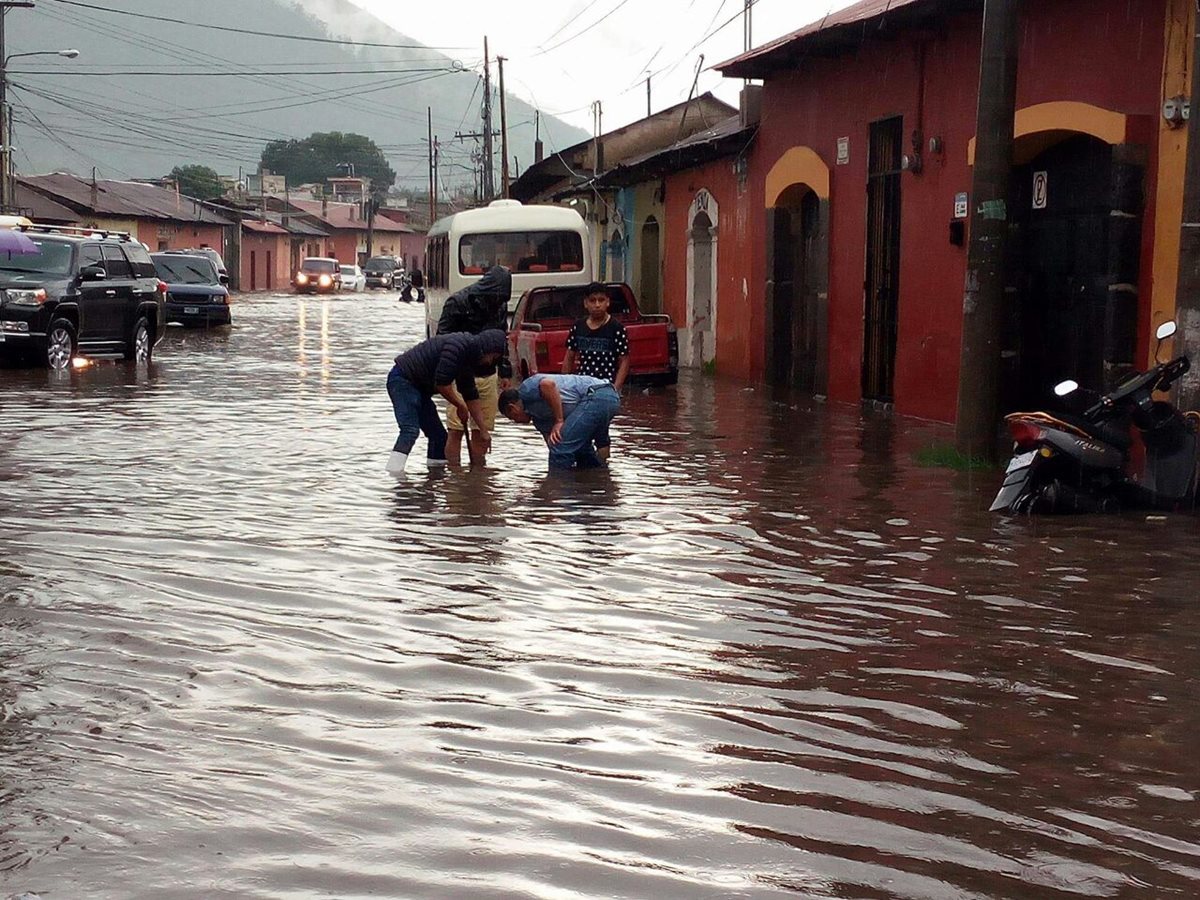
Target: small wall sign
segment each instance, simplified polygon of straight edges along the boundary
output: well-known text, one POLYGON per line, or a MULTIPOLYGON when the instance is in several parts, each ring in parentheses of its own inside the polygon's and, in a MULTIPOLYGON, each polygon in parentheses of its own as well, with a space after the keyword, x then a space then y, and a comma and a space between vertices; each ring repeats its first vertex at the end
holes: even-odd
POLYGON ((850 140, 848 136, 837 138, 836 165, 846 165, 849 163, 850 145, 850 140))
POLYGON ((1032 209, 1043 209, 1047 208, 1048 196, 1048 173, 1045 171, 1034 172, 1033 180, 1032 205, 1032 209))
POLYGON ((968 193, 961 192, 955 195, 954 208, 954 219, 964 219, 968 217, 969 201, 968 193))

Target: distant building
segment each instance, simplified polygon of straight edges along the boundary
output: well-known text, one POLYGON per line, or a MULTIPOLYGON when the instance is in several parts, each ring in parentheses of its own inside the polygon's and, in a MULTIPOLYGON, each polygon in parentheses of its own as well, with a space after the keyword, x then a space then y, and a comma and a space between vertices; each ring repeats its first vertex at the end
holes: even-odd
POLYGON ((156 185, 130 181, 88 180, 64 172, 45 175, 21 176, 16 179, 18 202, 29 202, 32 219, 60 223, 68 209, 76 224, 127 232, 153 250, 211 247, 225 255, 237 238, 235 222, 195 199, 156 185), (48 199, 54 206, 39 211, 48 199))

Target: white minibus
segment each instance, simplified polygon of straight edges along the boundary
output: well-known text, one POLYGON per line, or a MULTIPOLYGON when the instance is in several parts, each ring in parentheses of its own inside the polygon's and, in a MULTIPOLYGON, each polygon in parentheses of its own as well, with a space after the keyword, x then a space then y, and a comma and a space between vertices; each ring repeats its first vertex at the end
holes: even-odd
POLYGON ((426 334, 435 334, 445 300, 451 294, 475 282, 493 265, 504 265, 512 274, 512 291, 508 307, 511 313, 524 292, 534 287, 589 284, 592 280, 589 247, 589 231, 583 219, 573 208, 546 205, 524 205, 517 201, 501 199, 481 208, 463 211, 438 220, 428 232, 426 244, 426 334))

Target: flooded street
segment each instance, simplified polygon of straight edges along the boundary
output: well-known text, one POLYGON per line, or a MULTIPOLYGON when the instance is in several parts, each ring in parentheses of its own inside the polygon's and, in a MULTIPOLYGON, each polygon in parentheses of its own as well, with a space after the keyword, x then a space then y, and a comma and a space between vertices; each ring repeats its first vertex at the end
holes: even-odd
POLYGON ((209 333, 171 329, 148 372, 107 360, 60 377, 41 370, 0 370, 0 896, 30 891, 49 898, 444 897, 637 898, 824 897, 868 898, 1195 897, 1200 893, 1199 523, 1185 517, 1006 520, 985 512, 999 477, 919 467, 913 454, 948 435, 925 423, 861 419, 857 411, 699 375, 628 397, 615 424, 612 471, 547 479, 545 450, 532 428, 503 423, 487 470, 426 473, 422 437, 403 483, 382 471, 396 428, 383 384, 394 354, 424 335, 423 310, 384 293, 330 298, 260 297, 234 305, 234 328, 209 333))

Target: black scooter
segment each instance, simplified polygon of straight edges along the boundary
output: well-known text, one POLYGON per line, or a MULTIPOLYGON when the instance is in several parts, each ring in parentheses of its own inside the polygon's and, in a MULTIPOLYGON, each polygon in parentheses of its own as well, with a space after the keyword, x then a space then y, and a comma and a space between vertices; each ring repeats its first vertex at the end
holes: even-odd
MULTIPOLYGON (((1080 414, 1014 413, 1005 418, 1015 442, 1013 455, 991 510, 1026 514, 1115 511, 1124 508, 1173 510, 1194 507, 1197 497, 1197 429, 1200 413, 1182 413, 1170 402, 1153 400, 1154 391, 1165 391, 1191 368, 1187 356, 1182 356, 1131 376, 1080 414), (1145 449, 1145 464, 1139 476, 1130 472, 1135 428, 1145 449)), ((1077 398, 1083 393, 1076 381, 1064 381, 1054 389, 1059 398, 1077 398)), ((1162 324, 1156 334, 1160 345, 1177 331, 1174 321, 1162 324)))

